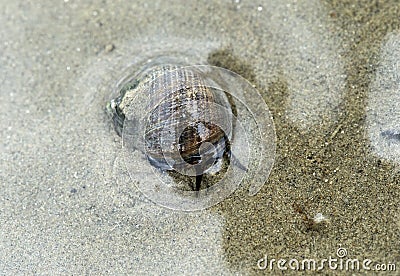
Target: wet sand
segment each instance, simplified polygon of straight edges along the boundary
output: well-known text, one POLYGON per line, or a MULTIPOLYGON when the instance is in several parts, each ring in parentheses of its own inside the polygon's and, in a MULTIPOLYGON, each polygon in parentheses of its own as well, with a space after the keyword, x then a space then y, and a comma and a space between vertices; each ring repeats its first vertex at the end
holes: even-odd
MULTIPOLYGON (((110 1, 81 3, 70 0, 57 2, 52 1, 1 3, 0 32, 2 39, 1 63, 0 178, 0 273, 5 274, 158 274, 263 274, 271 271, 258 268, 266 263, 260 258, 291 259, 371 259, 373 264, 400 264, 400 200, 399 143, 396 133, 400 132, 399 108, 394 104, 400 92, 396 83, 400 69, 390 56, 398 56, 400 9, 397 1, 308 1, 304 4, 293 1, 262 1, 255 4, 246 1, 190 2, 137 1, 129 4, 110 1), (179 54, 183 52, 195 63, 207 63, 227 68, 242 75, 256 86, 273 114, 277 137, 276 159, 270 177, 257 196, 248 196, 248 181, 226 200, 206 210, 186 213, 163 208, 147 200, 131 182, 120 156, 121 141, 105 111, 105 105, 118 78, 128 65, 166 51, 179 54), (328 220, 315 225, 314 217, 320 213, 328 220), (391 133, 389 140, 379 133, 391 133), (344 248, 348 255, 339 257, 344 248)), ((346 273, 345 269, 325 267, 324 273, 346 273)), ((284 274, 296 273, 289 268, 284 274)))

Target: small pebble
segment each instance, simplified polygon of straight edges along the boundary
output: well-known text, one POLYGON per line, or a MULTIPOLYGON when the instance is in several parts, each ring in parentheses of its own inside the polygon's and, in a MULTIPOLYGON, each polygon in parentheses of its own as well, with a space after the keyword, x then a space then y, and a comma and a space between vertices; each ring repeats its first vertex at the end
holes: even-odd
POLYGON ((104 51, 107 53, 112 52, 115 48, 114 44, 108 44, 107 46, 106 44, 104 51))

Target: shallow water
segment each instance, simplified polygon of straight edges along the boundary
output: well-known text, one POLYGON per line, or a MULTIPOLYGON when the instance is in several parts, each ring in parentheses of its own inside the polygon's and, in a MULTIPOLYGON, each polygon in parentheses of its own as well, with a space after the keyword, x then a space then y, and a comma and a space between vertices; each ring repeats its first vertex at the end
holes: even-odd
POLYGON ((0 174, 0 272, 6 274, 26 272, 58 274, 74 273, 189 274, 196 272, 200 274, 252 274, 267 271, 258 269, 257 262, 263 257, 293 259, 338 257, 338 248, 346 249, 349 258, 370 259, 376 264, 400 263, 400 234, 399 115, 397 102, 399 97, 399 63, 395 61, 398 54, 400 13, 397 1, 308 1, 301 3, 294 1, 216 1, 192 2, 136 1, 132 3, 109 1, 66 1, 27 1, 1 2, 0 33, 2 44, 0 74, 1 81, 0 174), (249 197, 246 182, 231 196, 214 207, 202 211, 185 213, 169 210, 152 203, 133 186, 120 156, 121 140, 115 133, 105 111, 105 104, 124 69, 141 60, 146 60, 166 51, 186 54, 189 63, 218 65, 239 73, 255 85, 272 112, 277 135, 277 156, 270 177, 257 195, 249 197), (319 213, 330 220, 313 226, 312 219, 319 213))

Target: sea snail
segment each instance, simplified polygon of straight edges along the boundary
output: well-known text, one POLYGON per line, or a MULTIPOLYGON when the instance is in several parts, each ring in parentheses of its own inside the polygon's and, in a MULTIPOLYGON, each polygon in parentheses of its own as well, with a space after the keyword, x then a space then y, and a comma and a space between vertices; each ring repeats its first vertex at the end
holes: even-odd
POLYGON ((139 131, 143 132, 145 154, 152 165, 163 170, 173 170, 196 176, 195 190, 200 190, 203 175, 213 168, 213 171, 220 170, 222 161, 226 157, 229 162, 230 154, 230 141, 232 137, 232 108, 226 93, 213 82, 210 76, 205 76, 199 67, 193 66, 184 66, 166 63, 148 66, 124 84, 116 98, 112 99, 109 105, 115 129, 118 134, 122 136, 126 116, 133 102, 139 100, 144 101, 140 105, 141 109, 140 113, 146 116, 145 124, 139 131))

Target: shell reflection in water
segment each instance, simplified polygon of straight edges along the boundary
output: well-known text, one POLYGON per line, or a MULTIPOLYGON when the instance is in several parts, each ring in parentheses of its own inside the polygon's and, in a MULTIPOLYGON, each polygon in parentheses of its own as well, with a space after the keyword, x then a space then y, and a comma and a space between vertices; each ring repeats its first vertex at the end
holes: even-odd
MULTIPOLYGON (((120 82, 117 88, 118 95, 110 103, 115 130, 122 136, 125 162, 131 177, 143 193, 154 201, 169 208, 186 210, 203 209, 219 202, 234 191, 246 175, 255 176, 254 172, 260 170, 260 160, 251 160, 250 155, 253 151, 261 157, 266 149, 275 155, 275 133, 270 113, 265 105, 264 109, 259 108, 260 102, 252 108, 247 107, 248 101, 244 95, 252 92, 255 96, 259 95, 249 83, 239 76, 225 69, 206 65, 190 66, 169 62, 164 58, 158 58, 142 67, 137 73, 132 72, 120 82), (179 189, 175 180, 164 173, 164 171, 171 171, 194 178, 194 185, 188 185, 191 189, 179 189), (266 133, 270 137, 273 145, 256 144, 249 140, 255 135, 259 142, 266 133), (254 128, 258 123, 254 111, 268 120, 265 130, 254 128), (139 166, 131 161, 139 156, 146 156, 152 166, 139 166), (205 188, 202 184, 204 174, 209 175, 221 175, 205 188), (256 169, 251 168, 255 165, 256 169)), ((263 172, 268 177, 273 161, 273 156, 271 161, 267 161, 268 169, 263 172)), ((209 177, 211 183, 214 177, 209 177)))

